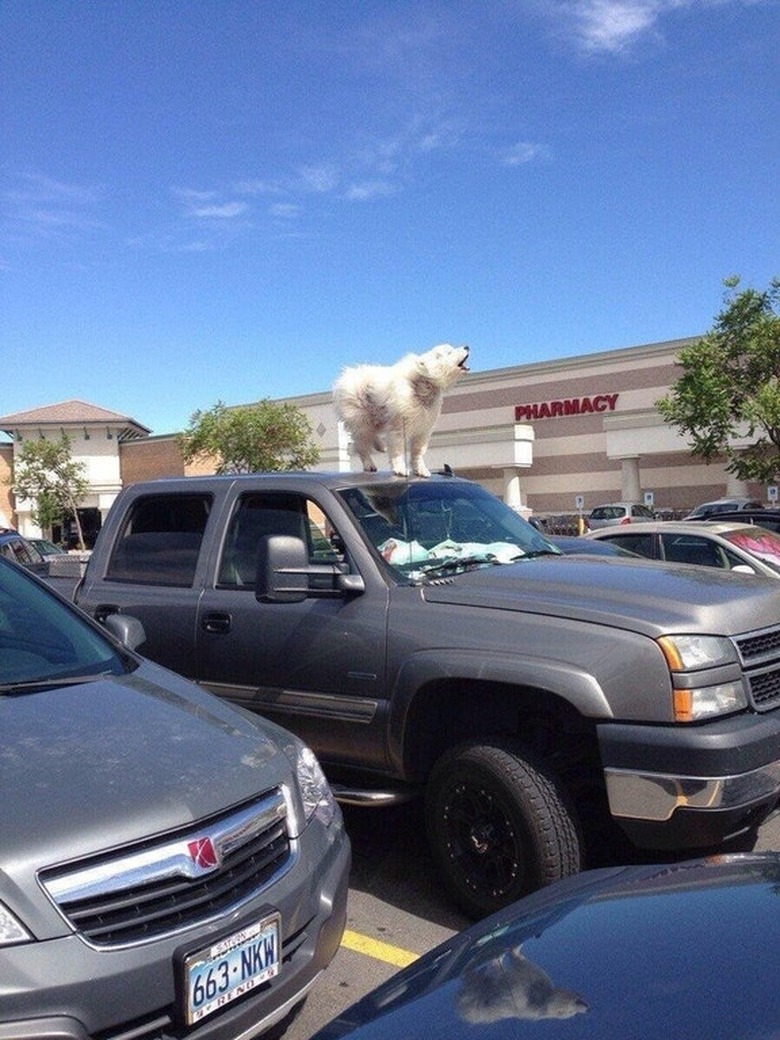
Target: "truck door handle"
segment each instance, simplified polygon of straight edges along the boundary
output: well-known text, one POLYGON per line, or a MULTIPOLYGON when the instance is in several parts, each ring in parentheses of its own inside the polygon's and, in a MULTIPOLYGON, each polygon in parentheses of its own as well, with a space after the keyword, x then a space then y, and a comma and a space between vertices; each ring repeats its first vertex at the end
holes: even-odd
POLYGON ((204 631, 211 633, 227 633, 231 629, 232 619, 229 613, 214 612, 205 615, 200 623, 204 631))
POLYGON ((109 615, 119 613, 121 612, 118 604, 99 604, 94 611, 94 617, 99 623, 103 623, 109 615))

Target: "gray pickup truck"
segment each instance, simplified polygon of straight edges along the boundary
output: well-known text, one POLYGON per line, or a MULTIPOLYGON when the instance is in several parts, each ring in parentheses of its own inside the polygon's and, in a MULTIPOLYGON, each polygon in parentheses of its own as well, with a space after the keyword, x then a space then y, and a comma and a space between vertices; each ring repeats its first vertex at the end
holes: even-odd
POLYGON ((102 530, 75 600, 98 620, 119 612, 143 622, 145 654, 221 695, 292 729, 314 748, 343 802, 377 806, 424 790, 427 835, 446 886, 466 912, 478 917, 592 861, 610 829, 619 830, 637 848, 675 851, 720 847, 755 830, 780 801, 780 585, 767 579, 738 577, 689 566, 562 555, 536 530, 479 485, 446 475, 412 480, 381 474, 281 473, 159 480, 130 486, 119 495, 102 530))

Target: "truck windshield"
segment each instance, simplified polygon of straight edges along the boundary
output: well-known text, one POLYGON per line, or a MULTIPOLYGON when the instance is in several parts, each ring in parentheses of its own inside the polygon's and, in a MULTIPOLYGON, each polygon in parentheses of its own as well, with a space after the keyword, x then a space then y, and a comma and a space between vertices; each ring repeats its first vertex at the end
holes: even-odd
POLYGON ((0 695, 64 685, 71 679, 74 684, 102 674, 121 674, 129 670, 129 665, 109 640, 80 618, 78 612, 69 608, 17 566, 0 559, 0 695))
POLYGON ((560 553, 541 534, 499 499, 479 486, 450 478, 432 480, 409 482, 396 481, 342 490, 340 495, 375 550, 402 579, 416 583, 447 573, 511 562, 534 556, 560 553))

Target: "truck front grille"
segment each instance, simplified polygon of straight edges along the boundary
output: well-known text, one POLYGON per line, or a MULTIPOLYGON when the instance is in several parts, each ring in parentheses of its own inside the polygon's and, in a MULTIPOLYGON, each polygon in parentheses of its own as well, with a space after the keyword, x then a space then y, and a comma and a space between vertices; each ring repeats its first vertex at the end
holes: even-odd
POLYGON ((748 685, 751 706, 757 711, 764 712, 780 707, 780 627, 774 627, 734 639, 744 670, 748 685))
POLYGON ((780 628, 773 628, 735 639, 735 641, 742 660, 747 665, 752 661, 770 656, 780 656, 780 628))
POLYGON ((220 915, 247 902, 290 864, 291 850, 286 818, 286 802, 278 789, 257 802, 164 838, 125 848, 85 862, 74 863, 40 875, 44 887, 76 932, 96 946, 126 945, 161 937, 220 915))

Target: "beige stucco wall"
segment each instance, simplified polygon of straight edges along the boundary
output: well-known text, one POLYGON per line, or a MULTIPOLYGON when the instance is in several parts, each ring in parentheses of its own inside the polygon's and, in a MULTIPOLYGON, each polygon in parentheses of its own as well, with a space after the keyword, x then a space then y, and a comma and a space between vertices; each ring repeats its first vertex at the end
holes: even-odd
POLYGON ((11 478, 13 459, 13 444, 0 444, 0 527, 4 526, 13 527, 15 523, 14 507, 11 492, 7 482, 11 478))

